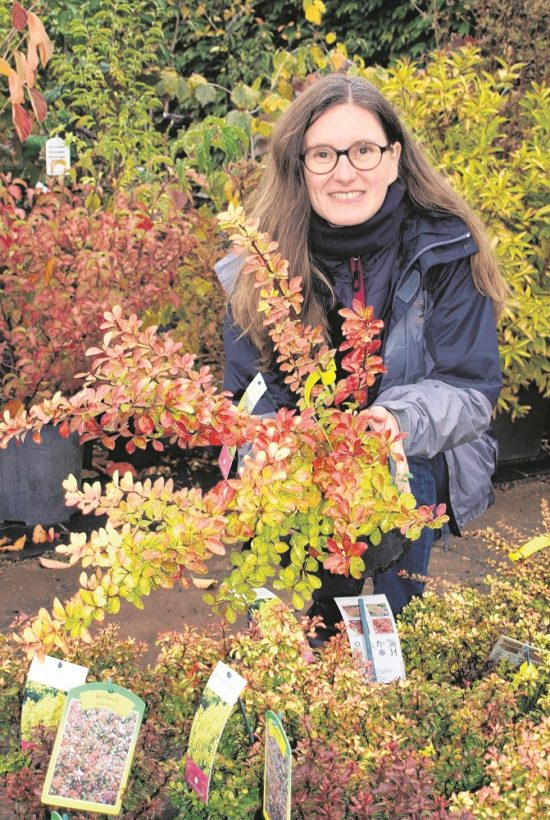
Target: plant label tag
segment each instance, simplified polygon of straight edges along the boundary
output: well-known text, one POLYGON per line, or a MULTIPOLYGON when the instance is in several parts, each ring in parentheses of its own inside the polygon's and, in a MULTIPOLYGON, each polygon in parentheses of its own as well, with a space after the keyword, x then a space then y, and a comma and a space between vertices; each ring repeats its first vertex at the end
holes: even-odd
POLYGON ((34 732, 38 725, 53 729, 59 724, 66 699, 66 693, 74 687, 84 684, 89 670, 85 667, 49 656, 45 656, 43 660, 34 657, 31 663, 27 677, 23 698, 21 717, 21 743, 23 751, 27 748, 34 732))
POLYGON ((368 681, 375 682, 375 677, 372 662, 372 657, 369 656, 368 649, 368 645, 365 639, 359 606, 359 597, 347 597, 335 598, 335 602, 339 607, 346 630, 351 649, 352 655, 365 670, 365 675, 368 681))
POLYGON ((406 677, 399 637, 392 611, 385 595, 359 596, 359 607, 368 654, 372 661, 375 681, 387 683, 397 679, 406 677))
POLYGON ((262 374, 258 373, 250 383, 246 389, 238 404, 238 408, 248 414, 251 415, 256 405, 267 390, 267 388, 262 374))
POLYGON ((70 689, 45 778, 41 799, 46 804, 113 815, 120 814, 122 798, 129 774, 145 706, 142 700, 127 689, 111 683, 92 683, 70 689))
POLYGON ((246 685, 246 680, 230 667, 222 662, 218 662, 208 680, 193 720, 185 764, 185 780, 204 804, 208 804, 209 786, 217 747, 227 721, 235 704, 246 685))
MULTIPOLYGON (((252 603, 248 604, 249 619, 254 621, 262 634, 269 635, 271 631, 270 620, 270 603, 274 603, 287 609, 286 605, 283 602, 277 595, 267 588, 263 587, 253 589, 256 594, 256 598, 252 603)), ((296 627, 295 632, 300 640, 300 652, 303 659, 308 663, 315 663, 315 656, 308 643, 305 635, 293 613, 287 612, 290 616, 290 619, 296 627)))
POLYGON ((537 665, 543 662, 543 651, 528 644, 516 640, 507 636, 500 636, 490 654, 489 659, 496 664, 503 659, 515 667, 519 666, 525 661, 537 665))
POLYGON ((290 820, 291 816, 291 749, 286 733, 279 717, 271 711, 267 711, 265 715, 265 753, 263 807, 263 817, 267 820, 290 820))
MULTIPOLYGON (((267 390, 267 388, 262 374, 259 372, 249 384, 246 389, 238 404, 238 409, 250 415, 251 415, 258 402, 267 390)), ((227 480, 237 448, 233 446, 229 447, 223 444, 218 460, 218 464, 223 477, 227 480)))
POLYGON ((218 463, 221 472, 224 479, 227 480, 233 461, 236 450, 236 448, 223 445, 218 458, 218 463))
POLYGON ((46 163, 46 174, 49 176, 60 176, 66 174, 71 167, 70 152, 70 148, 65 143, 63 139, 59 137, 53 137, 46 141, 45 145, 46 163))
POLYGON ((248 610, 250 615, 259 610, 262 605, 266 601, 275 599, 280 600, 277 595, 267 588, 265 587, 258 588, 254 588, 254 590, 256 597, 254 601, 248 605, 248 610))
POLYGON ((521 559, 526 559, 537 552, 550 546, 550 535, 546 534, 540 534, 527 541, 517 550, 508 553, 508 558, 513 561, 517 561, 521 559))

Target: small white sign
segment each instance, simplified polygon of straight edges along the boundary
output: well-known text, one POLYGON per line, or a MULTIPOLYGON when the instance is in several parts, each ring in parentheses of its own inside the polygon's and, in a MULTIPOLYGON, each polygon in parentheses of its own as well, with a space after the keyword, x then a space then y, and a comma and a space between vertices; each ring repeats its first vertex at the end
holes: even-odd
POLYGON ((65 143, 63 139, 59 137, 53 137, 46 141, 45 147, 46 159, 46 174, 49 176, 60 176, 66 174, 69 170, 71 165, 70 154, 70 148, 65 143))
POLYGON ((219 660, 207 683, 207 687, 217 694, 223 701, 230 705, 234 705, 237 701, 247 682, 241 675, 219 660))
POLYGON ((386 596, 382 595, 359 596, 359 605, 368 655, 372 660, 376 682, 387 683, 397 679, 406 677, 399 636, 394 618, 386 596))
POLYGON ((238 407, 245 412, 250 415, 261 398, 267 390, 267 388, 262 374, 259 372, 249 384, 239 402, 238 407))
POLYGON ((49 656, 45 656, 42 662, 35 656, 32 660, 29 670, 27 680, 67 692, 72 688, 80 685, 84 683, 87 675, 88 669, 85 667, 49 656))

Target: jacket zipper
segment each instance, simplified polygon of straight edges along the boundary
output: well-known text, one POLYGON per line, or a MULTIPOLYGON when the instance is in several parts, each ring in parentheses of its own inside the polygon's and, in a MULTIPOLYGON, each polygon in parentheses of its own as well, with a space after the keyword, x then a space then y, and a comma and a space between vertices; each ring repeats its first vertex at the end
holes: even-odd
POLYGON ((435 242, 423 248, 412 258, 403 272, 402 276, 400 278, 400 282, 401 284, 405 276, 418 259, 426 252, 438 247, 444 247, 471 238, 471 233, 467 231, 467 233, 449 240, 435 242))
POLYGON ((350 268, 352 275, 352 289, 354 294, 354 298, 357 298, 364 307, 366 305, 365 296, 364 277, 361 259, 360 257, 350 257, 350 268))

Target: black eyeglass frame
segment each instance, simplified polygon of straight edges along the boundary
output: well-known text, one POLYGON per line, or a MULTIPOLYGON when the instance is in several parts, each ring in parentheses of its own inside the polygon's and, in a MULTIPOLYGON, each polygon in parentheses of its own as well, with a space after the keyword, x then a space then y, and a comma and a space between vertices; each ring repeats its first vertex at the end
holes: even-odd
POLYGON ((345 155, 353 168, 360 171, 368 171, 373 170, 379 166, 382 160, 384 153, 390 149, 395 143, 391 142, 384 146, 381 146, 373 142, 365 141, 363 142, 356 142, 347 149, 336 149, 331 146, 313 146, 316 148, 328 148, 336 153, 336 157, 335 162, 331 168, 325 171, 315 171, 309 168, 305 162, 305 158, 307 151, 299 154, 299 158, 304 164, 307 169, 311 173, 318 175, 325 175, 332 172, 336 167, 341 156, 345 155), (357 167, 352 160, 349 153, 355 146, 361 144, 375 145, 380 150, 380 157, 377 164, 367 169, 362 169, 357 167))

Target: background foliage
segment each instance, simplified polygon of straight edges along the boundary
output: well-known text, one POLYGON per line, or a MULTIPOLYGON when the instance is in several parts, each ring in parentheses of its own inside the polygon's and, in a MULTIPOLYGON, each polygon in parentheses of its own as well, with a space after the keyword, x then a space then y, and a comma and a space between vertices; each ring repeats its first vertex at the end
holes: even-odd
MULTIPOLYGON (((31 185, 44 178, 41 152, 46 137, 60 132, 71 145, 74 163, 70 180, 94 185, 104 207, 120 187, 171 185, 181 190, 183 207, 199 209, 196 218, 205 226, 211 212, 242 200, 252 189, 273 123, 298 92, 318 74, 347 68, 375 82, 401 109, 412 131, 421 139, 434 161, 488 223, 512 295, 501 325, 501 350, 506 383, 499 408, 517 414, 517 389, 535 380, 540 391, 548 395, 548 310, 545 298, 550 240, 547 226, 549 113, 548 70, 548 9, 542 0, 492 0, 445 3, 435 0, 382 3, 378 0, 335 2, 274 3, 207 0, 139 0, 131 4, 122 0, 55 0, 34 4, 57 48, 40 80, 49 108, 46 120, 21 146, 13 134, 4 87, 0 82, 0 170, 21 175, 31 185)), ((206 324, 180 315, 180 331, 188 322, 195 338, 220 321, 222 306, 208 304, 208 276, 189 267, 188 282, 198 281, 197 296, 208 307, 206 324)), ((0 44, 10 27, 8 4, 0 8, 0 44)))

